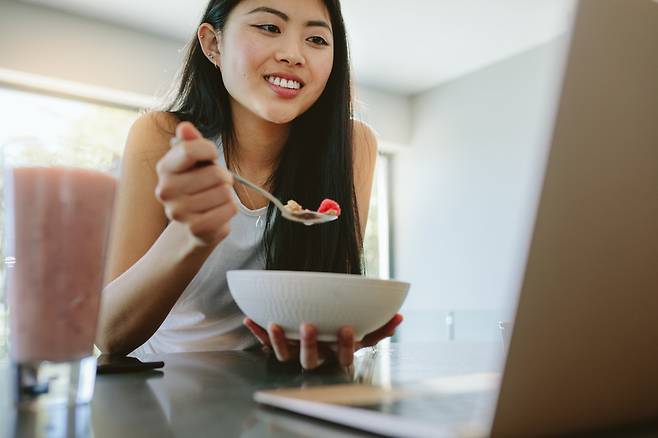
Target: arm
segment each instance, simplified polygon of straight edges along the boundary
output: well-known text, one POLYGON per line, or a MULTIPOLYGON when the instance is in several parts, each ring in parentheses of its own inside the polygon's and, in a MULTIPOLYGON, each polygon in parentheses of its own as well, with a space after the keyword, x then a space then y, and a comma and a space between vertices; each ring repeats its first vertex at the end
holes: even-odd
MULTIPOLYGON (((208 177, 213 168, 191 170, 196 159, 172 150, 168 144, 177 123, 170 115, 154 113, 143 116, 135 122, 129 134, 122 164, 122 173, 116 208, 107 269, 108 281, 103 293, 97 343, 101 351, 111 353, 128 353, 149 339, 164 320, 182 292, 219 241, 228 233, 228 228, 217 231, 210 237, 199 226, 193 227, 194 218, 175 195, 181 181, 164 185, 172 175, 178 178, 194 177, 195 184, 218 185, 221 176, 214 179, 208 177)), ((232 216, 230 208, 226 208, 219 223, 224 223, 232 216)), ((201 153, 216 153, 213 146, 204 144, 201 153)), ((195 200, 193 196, 185 195, 185 200, 195 200)))
POLYGON ((353 130, 353 162, 354 184, 361 229, 361 236, 365 235, 372 189, 377 156, 377 141, 374 133, 367 125, 355 119, 353 130))

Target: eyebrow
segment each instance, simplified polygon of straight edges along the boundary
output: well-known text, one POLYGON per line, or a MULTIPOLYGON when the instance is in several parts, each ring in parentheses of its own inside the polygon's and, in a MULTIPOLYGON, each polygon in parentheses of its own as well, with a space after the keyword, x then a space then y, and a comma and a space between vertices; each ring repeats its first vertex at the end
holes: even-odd
MULTIPOLYGON (((289 16, 283 12, 269 7, 262 6, 254 9, 247 14, 251 14, 261 12, 269 13, 279 17, 285 21, 289 21, 289 16)), ((319 20, 312 20, 306 22, 306 26, 313 27, 323 27, 331 31, 331 27, 325 21, 319 20)))

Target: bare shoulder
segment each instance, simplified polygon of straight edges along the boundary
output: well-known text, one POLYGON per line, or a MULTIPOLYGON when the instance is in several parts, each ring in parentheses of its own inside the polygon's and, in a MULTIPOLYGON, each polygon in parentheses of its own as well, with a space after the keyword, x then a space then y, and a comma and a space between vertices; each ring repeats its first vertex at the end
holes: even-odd
POLYGON ((356 186, 364 185, 371 185, 372 176, 376 162, 377 152, 377 138, 372 128, 364 122, 359 120, 353 119, 353 164, 356 186))
POLYGON ((172 114, 165 112, 148 112, 140 116, 133 124, 130 129, 125 150, 125 154, 134 158, 141 158, 153 164, 159 160, 169 149, 169 140, 175 133, 175 129, 178 121, 172 114))
POLYGON ((377 140, 374 131, 364 122, 354 119, 353 122, 353 161, 354 183, 357 205, 361 228, 360 231, 362 236, 364 235, 367 222, 373 180, 377 157, 377 140))
POLYGON ((165 136, 170 136, 174 134, 176 126, 178 122, 177 118, 171 113, 160 111, 154 111, 150 112, 147 112, 141 115, 134 123, 131 129, 145 132, 149 132, 156 135, 165 136))
POLYGON ((377 152, 377 138, 372 128, 364 122, 360 120, 354 119, 353 122, 353 142, 355 157, 355 159, 374 158, 377 152))

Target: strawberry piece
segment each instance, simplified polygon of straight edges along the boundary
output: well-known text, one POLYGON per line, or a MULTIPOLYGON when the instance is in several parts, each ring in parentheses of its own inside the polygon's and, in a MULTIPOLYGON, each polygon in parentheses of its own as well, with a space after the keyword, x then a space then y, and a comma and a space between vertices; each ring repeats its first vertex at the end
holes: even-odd
POLYGON ((341 210, 339 204, 335 201, 331 199, 324 199, 321 203, 317 211, 320 213, 331 214, 337 216, 341 215, 341 210))

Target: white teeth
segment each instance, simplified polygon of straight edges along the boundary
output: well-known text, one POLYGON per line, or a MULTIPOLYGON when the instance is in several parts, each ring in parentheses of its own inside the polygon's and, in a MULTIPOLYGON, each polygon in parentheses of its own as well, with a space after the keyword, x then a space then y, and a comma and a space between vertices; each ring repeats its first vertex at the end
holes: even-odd
POLYGON ((271 76, 267 76, 267 81, 277 86, 279 86, 283 88, 294 89, 300 89, 302 85, 298 82, 293 80, 287 80, 282 78, 271 76))

